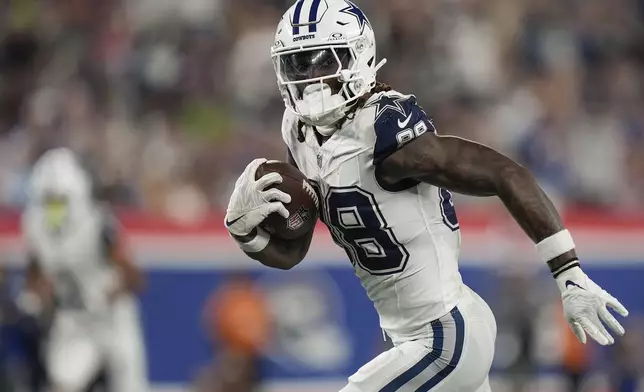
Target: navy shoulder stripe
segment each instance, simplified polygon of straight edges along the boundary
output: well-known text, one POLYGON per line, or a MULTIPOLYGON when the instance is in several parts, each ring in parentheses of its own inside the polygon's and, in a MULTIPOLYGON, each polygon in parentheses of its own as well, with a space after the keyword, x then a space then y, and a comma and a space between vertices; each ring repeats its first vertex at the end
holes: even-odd
POLYGON ((374 164, 378 163, 404 145, 427 131, 435 132, 435 128, 425 112, 418 104, 414 96, 392 95, 388 95, 384 94, 377 100, 368 105, 376 108, 374 127, 376 139, 374 149, 374 164))

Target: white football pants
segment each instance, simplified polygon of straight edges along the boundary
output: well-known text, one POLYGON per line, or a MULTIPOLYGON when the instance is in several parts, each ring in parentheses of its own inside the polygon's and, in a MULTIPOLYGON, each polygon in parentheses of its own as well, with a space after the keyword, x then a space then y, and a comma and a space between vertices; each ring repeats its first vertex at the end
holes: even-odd
POLYGON ((102 320, 90 319, 85 315, 62 310, 55 317, 46 348, 46 365, 53 392, 83 392, 104 368, 106 372, 109 390, 115 392, 148 392, 147 365, 137 303, 133 298, 124 296, 115 303, 110 315, 102 320))
POLYGON ((469 288, 465 287, 463 297, 457 306, 448 314, 432 322, 429 328, 431 336, 427 339, 404 342, 381 354, 361 368, 349 378, 348 385, 339 392, 490 392, 488 374, 493 360, 496 334, 496 322, 491 310, 482 298, 469 288))

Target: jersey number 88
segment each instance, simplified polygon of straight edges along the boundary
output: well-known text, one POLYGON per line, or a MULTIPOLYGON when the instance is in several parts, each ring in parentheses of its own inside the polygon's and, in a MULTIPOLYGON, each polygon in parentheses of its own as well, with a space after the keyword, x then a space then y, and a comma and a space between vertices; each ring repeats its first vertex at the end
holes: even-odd
MULTIPOLYGON (((376 202, 374 195, 358 186, 346 187, 330 187, 327 197, 323 199, 317 183, 310 181, 318 193, 319 200, 323 200, 321 218, 329 228, 334 242, 344 248, 354 266, 358 266, 373 275, 388 275, 403 271, 409 258, 409 253, 396 237, 393 231, 388 225, 376 202)), ((441 210, 444 223, 453 230, 458 230, 458 224, 451 199, 451 194, 447 191, 440 188, 441 210)))
MULTIPOLYGON (((358 265, 366 271, 374 275, 386 275, 400 272, 404 269, 410 254, 398 240, 379 209, 373 194, 358 187, 352 187, 332 187, 327 194, 323 203, 321 218, 328 227, 335 243, 344 248, 354 266, 358 265)), ((313 183, 320 197, 318 184, 313 183)))

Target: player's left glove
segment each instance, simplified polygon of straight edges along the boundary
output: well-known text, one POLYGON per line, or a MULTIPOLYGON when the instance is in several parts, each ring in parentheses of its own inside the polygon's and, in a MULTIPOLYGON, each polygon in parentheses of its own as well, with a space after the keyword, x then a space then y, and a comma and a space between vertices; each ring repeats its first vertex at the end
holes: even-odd
POLYGON ((614 343, 614 339, 604 326, 602 321, 620 336, 624 334, 625 330, 610 312, 607 307, 614 309, 617 313, 624 317, 628 315, 627 309, 615 298, 595 283, 578 267, 575 267, 562 273, 556 278, 557 284, 562 294, 563 307, 565 317, 577 337, 582 343, 586 344, 586 333, 601 345, 609 345, 614 343))

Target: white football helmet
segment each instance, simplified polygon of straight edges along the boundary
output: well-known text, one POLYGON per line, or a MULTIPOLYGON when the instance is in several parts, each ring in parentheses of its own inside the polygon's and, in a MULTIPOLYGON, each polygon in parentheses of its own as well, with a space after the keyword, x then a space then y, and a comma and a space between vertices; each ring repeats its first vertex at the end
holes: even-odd
POLYGON ((333 132, 331 125, 343 118, 356 100, 370 91, 375 86, 377 70, 387 61, 376 62, 376 45, 374 31, 362 10, 349 0, 298 0, 283 16, 278 26, 274 44, 271 51, 281 93, 287 108, 294 112, 304 123, 324 128, 318 130, 327 137, 333 132))
POLYGON ((75 154, 67 148, 57 148, 46 152, 34 165, 29 185, 29 196, 31 205, 42 210, 44 215, 47 225, 58 229, 64 222, 85 212, 92 202, 92 183, 89 175, 81 165, 75 154))

